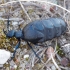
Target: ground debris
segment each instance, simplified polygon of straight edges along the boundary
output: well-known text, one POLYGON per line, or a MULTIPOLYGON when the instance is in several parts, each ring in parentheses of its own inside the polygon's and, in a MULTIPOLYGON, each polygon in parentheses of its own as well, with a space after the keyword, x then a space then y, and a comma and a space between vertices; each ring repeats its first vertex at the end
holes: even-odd
MULTIPOLYGON (((62 37, 57 38, 57 42, 55 38, 52 40, 50 40, 41 44, 37 45, 31 44, 34 49, 39 56, 40 58, 41 56, 41 62, 39 62, 39 60, 34 54, 31 49, 30 49, 25 41, 22 41, 19 49, 17 49, 16 54, 14 59, 10 61, 10 59, 3 65, 0 66, 0 69, 5 70, 58 70, 56 69, 60 70, 64 69, 65 70, 70 70, 70 67, 68 61, 69 63, 70 57, 70 36, 69 32, 67 33, 66 34, 61 36, 62 37), (49 46, 50 45, 52 46, 49 46)), ((65 11, 60 8, 53 5, 39 2, 31 1, 26 2, 28 1, 23 1, 21 2, 20 0, 21 3, 14 1, 16 2, 13 2, 14 0, 13 1, 9 0, 1 0, 0 3, 0 49, 4 49, 10 51, 12 57, 12 53, 14 52, 14 49, 18 41, 17 42, 16 38, 9 38, 11 39, 6 38, 5 34, 3 32, 3 28, 6 32, 7 30, 7 26, 6 28, 7 24, 8 17, 9 15, 10 24, 10 28, 9 28, 10 30, 14 29, 15 30, 19 30, 20 28, 23 29, 26 25, 35 20, 44 19, 51 17, 57 17, 65 19, 66 23, 67 21, 68 26, 68 30, 70 30, 70 14, 66 11, 65 11), (10 3, 8 2, 11 1, 10 3)), ((69 0, 66 0, 64 4, 64 0, 60 0, 55 3, 55 4, 59 4, 61 6, 65 6, 69 11, 70 7, 69 9, 69 2, 70 4, 69 0)), ((51 1, 53 0, 51 0, 49 0, 51 1)), ((54 0, 55 1, 57 0, 54 0)))

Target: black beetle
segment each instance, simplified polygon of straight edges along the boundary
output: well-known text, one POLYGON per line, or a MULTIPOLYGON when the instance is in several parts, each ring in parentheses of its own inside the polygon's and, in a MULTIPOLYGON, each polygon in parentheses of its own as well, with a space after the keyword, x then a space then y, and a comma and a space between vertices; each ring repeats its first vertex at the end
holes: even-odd
POLYGON ((44 41, 50 40, 56 37, 58 37, 65 33, 67 29, 67 25, 65 21, 63 19, 59 18, 49 18, 47 19, 37 20, 30 23, 24 27, 24 29, 16 31, 12 30, 7 32, 9 33, 5 33, 8 38, 10 38, 14 37, 18 39, 19 41, 18 45, 16 47, 15 51, 16 53, 16 49, 19 47, 20 43, 20 39, 25 40, 33 51, 38 58, 39 58, 35 51, 33 49, 28 42, 35 43, 33 44, 39 43, 46 42, 44 41))

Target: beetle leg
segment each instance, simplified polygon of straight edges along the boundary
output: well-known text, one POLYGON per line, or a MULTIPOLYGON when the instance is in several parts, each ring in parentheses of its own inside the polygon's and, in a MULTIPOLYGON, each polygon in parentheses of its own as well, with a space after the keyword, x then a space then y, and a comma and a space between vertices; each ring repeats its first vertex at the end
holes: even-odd
POLYGON ((38 57, 41 62, 41 58, 37 55, 35 51, 29 43, 27 42, 28 45, 32 50, 36 56, 37 57, 38 57))
POLYGON ((15 48, 12 59, 15 57, 16 50, 18 49, 20 45, 20 40, 17 45, 16 44, 15 48))

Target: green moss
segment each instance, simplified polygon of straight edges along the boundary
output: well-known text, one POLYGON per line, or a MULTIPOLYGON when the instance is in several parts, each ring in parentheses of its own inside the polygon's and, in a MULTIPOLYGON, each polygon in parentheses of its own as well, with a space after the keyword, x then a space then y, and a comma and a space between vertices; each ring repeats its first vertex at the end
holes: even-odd
POLYGON ((58 52, 57 53, 62 57, 66 55, 64 54, 63 51, 59 45, 57 45, 56 49, 58 52))

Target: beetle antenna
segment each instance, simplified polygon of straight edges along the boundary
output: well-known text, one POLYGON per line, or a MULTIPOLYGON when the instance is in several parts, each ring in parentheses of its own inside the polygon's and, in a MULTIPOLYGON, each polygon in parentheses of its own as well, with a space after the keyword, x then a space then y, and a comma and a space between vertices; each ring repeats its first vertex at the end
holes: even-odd
POLYGON ((9 32, 9 25, 10 19, 9 21, 9 17, 8 15, 7 25, 7 29, 9 32))
POLYGON ((3 29, 4 34, 6 35, 7 33, 8 30, 9 32, 9 25, 10 19, 9 21, 9 17, 8 15, 7 26, 7 31, 6 31, 3 29))
POLYGON ((37 55, 35 51, 29 43, 28 41, 27 43, 28 45, 32 50, 36 56, 37 57, 38 57, 41 62, 41 58, 37 55))
POLYGON ((8 33, 3 29, 4 34, 6 35, 8 33))

